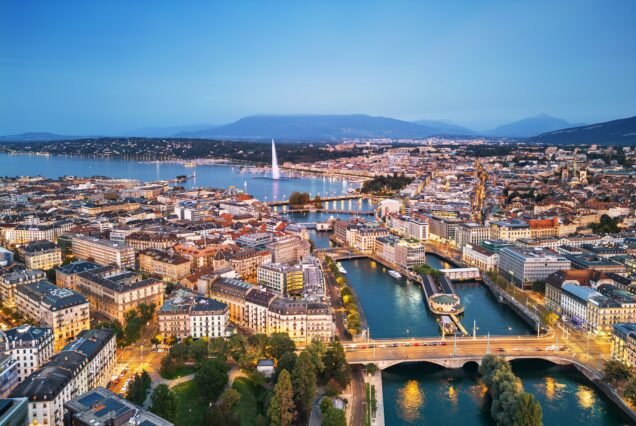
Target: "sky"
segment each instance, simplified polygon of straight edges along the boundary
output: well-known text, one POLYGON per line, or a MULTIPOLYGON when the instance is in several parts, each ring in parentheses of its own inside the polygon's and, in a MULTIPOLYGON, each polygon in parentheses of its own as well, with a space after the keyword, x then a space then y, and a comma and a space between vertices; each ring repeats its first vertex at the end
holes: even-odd
POLYGON ((113 135, 149 126, 172 126, 202 123, 223 124, 252 114, 337 114, 362 113, 405 119, 445 119, 480 130, 544 112, 577 123, 590 123, 636 115, 636 0, 510 1, 288 1, 75 1, 51 2, 28 0, 0 0, 0 135, 44 130, 67 135, 113 135))

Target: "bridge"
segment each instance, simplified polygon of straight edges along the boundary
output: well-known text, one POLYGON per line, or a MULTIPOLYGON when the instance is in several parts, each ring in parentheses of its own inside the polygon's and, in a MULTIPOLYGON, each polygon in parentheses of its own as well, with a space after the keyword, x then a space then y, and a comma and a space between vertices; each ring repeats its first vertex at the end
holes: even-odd
POLYGON ((294 208, 290 209, 286 209, 276 213, 281 214, 304 213, 314 212, 316 213, 339 214, 343 214, 365 216, 372 216, 376 213, 371 210, 356 210, 338 209, 316 208, 294 208))
POLYGON ((443 274, 451 280, 458 281, 480 279, 480 272, 478 268, 453 268, 451 269, 439 269, 443 274))
MULTIPOLYGON (((336 196, 330 196, 320 197, 321 202, 336 201, 358 199, 363 198, 363 194, 353 193, 352 194, 348 194, 336 196)), ((270 201, 265 204, 272 206, 278 206, 289 205, 289 200, 279 200, 275 201, 270 201)))
POLYGON ((460 368, 469 362, 473 362, 479 365, 486 354, 493 354, 509 360, 522 359, 543 359, 558 364, 569 364, 578 363, 592 369, 587 363, 568 346, 558 342, 556 335, 546 335, 541 337, 523 336, 469 337, 410 339, 385 339, 356 343, 343 343, 347 360, 351 364, 363 364, 374 363, 382 370, 404 362, 429 362, 448 368, 460 368))

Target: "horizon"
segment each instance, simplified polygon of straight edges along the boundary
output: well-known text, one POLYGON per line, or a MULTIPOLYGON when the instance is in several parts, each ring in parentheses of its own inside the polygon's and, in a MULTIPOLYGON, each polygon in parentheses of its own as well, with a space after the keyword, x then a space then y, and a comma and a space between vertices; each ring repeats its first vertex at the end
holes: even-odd
POLYGON ((542 113, 574 123, 595 123, 634 116, 633 101, 636 97, 636 55, 625 54, 636 49, 636 29, 629 20, 636 10, 636 3, 621 0, 608 5, 590 1, 577 2, 576 7, 543 1, 523 5, 497 1, 449 4, 361 4, 356 2, 309 4, 282 2, 274 4, 195 4, 185 9, 165 2, 138 2, 86 3, 72 0, 61 5, 4 2, 0 7, 0 35, 11 42, 0 44, 0 135, 10 135, 31 132, 48 132, 63 135, 119 135, 150 127, 176 127, 196 124, 223 125, 251 115, 338 115, 361 114, 407 120, 444 120, 481 132, 542 113))

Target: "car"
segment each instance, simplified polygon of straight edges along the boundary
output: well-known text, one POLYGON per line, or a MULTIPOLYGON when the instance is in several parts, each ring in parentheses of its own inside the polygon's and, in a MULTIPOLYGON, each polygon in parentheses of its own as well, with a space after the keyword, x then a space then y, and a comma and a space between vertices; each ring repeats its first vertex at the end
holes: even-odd
POLYGON ((413 346, 420 346, 420 343, 419 342, 415 342, 414 344, 413 342, 413 346))
POLYGON ((400 346, 396 343, 392 344, 389 346, 393 347, 397 347, 400 346))
POLYGON ((502 348, 497 348, 497 351, 500 352, 504 352, 504 349, 502 348))

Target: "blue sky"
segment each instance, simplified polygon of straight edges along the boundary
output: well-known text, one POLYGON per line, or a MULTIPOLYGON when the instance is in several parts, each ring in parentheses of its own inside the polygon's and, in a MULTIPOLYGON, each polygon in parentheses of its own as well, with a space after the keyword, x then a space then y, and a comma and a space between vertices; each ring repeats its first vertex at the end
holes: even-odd
POLYGON ((629 1, 416 1, 254 1, 200 2, 154 1, 0 1, 0 134, 34 131, 48 131, 66 134, 113 134, 147 126, 169 126, 199 123, 222 124, 250 114, 363 113, 407 119, 447 119, 480 129, 543 112, 575 122, 591 122, 636 115, 636 1, 629 1))

